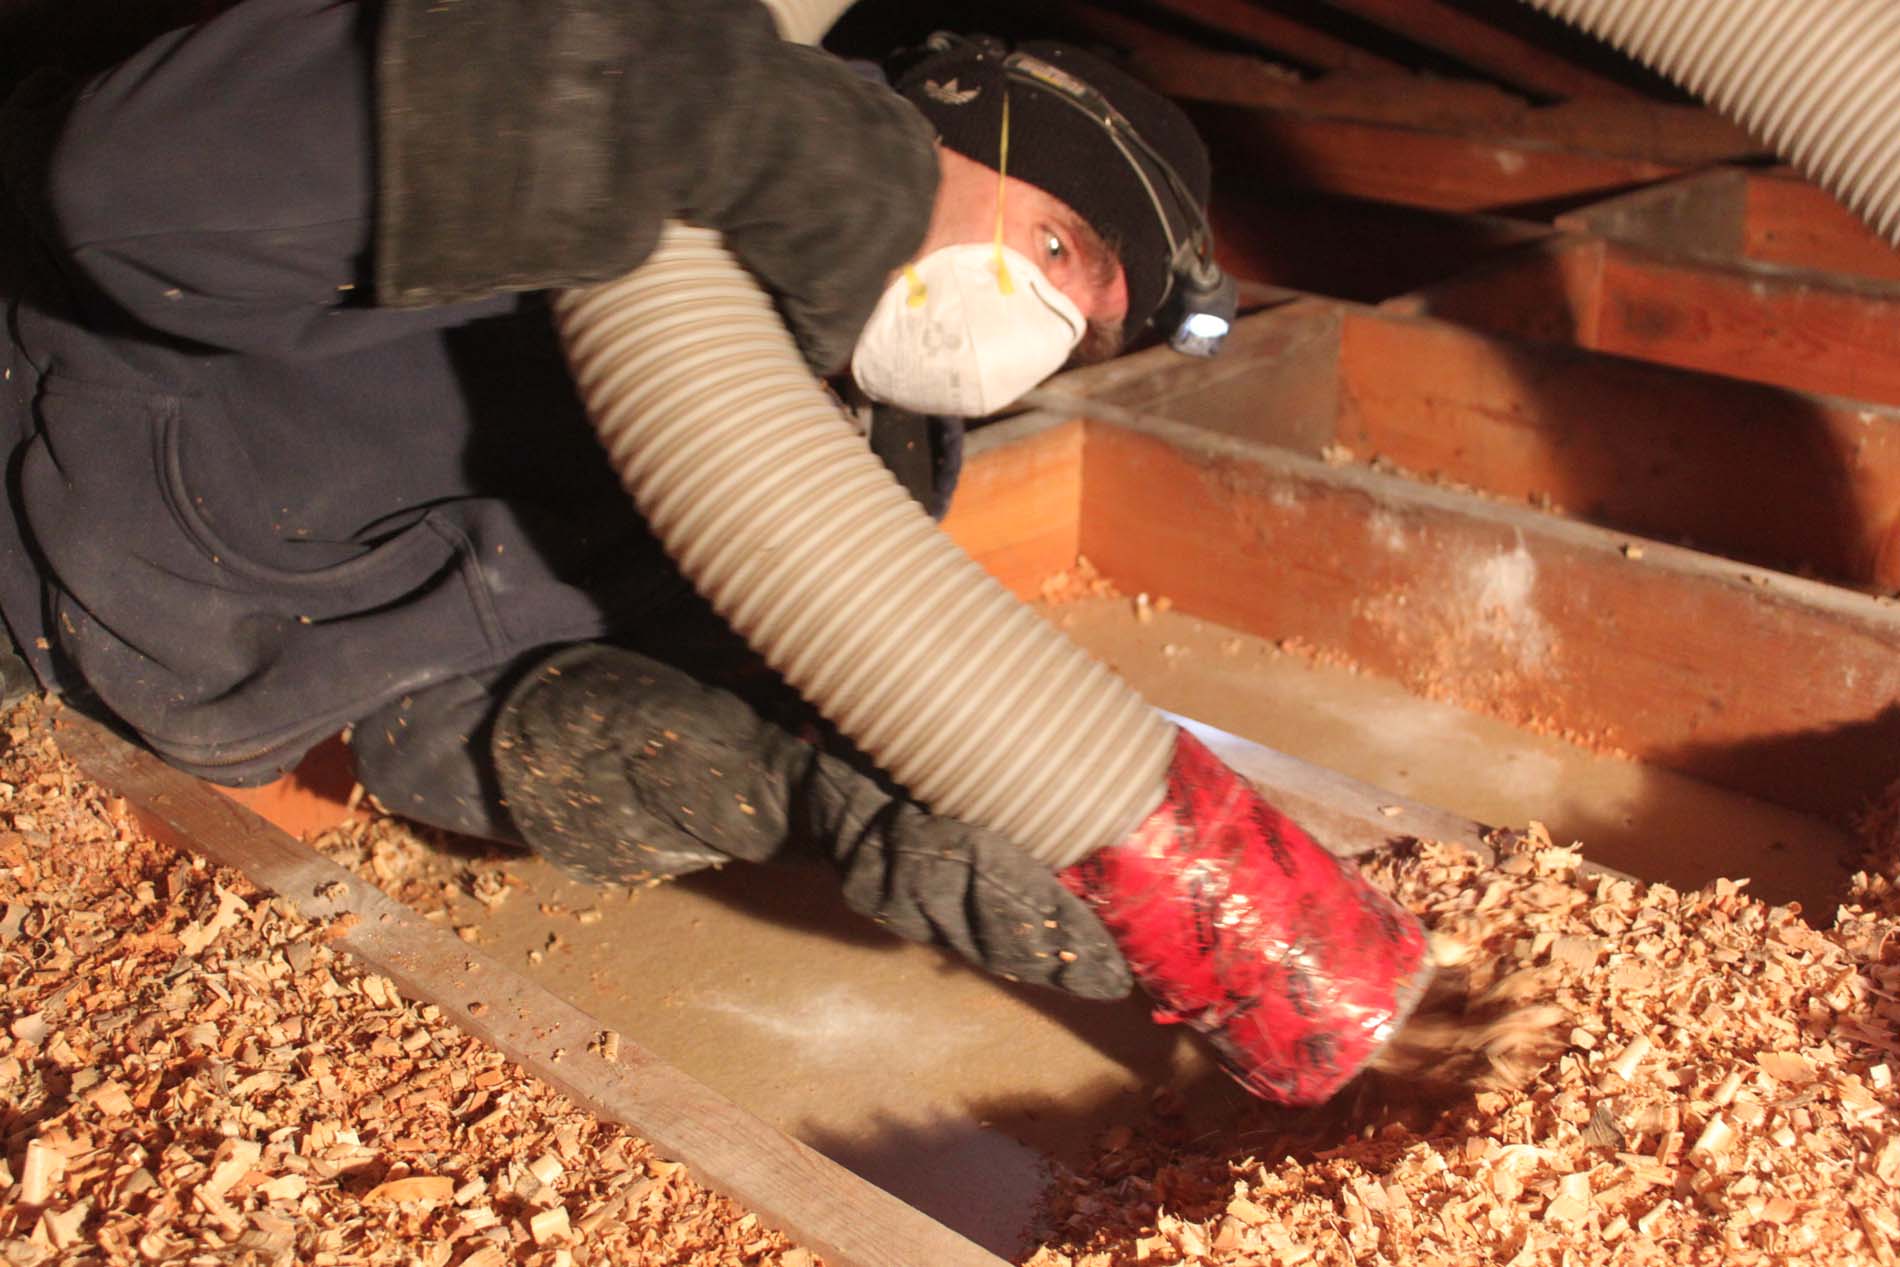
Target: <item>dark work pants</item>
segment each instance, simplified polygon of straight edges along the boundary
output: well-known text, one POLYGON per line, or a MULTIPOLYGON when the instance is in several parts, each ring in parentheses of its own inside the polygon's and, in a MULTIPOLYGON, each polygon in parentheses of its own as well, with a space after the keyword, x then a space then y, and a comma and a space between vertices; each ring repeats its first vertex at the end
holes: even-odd
POLYGON ((392 807, 467 830, 487 830, 470 801, 487 783, 481 739, 496 688, 543 649, 589 638, 666 644, 662 630, 703 615, 615 479, 581 411, 540 296, 517 296, 418 310, 383 310, 364 300, 374 183, 367 10, 326 0, 249 0, 204 26, 172 34, 78 91, 19 98, 0 120, 0 242, 7 309, 0 433, 8 454, 7 522, 0 526, 0 610, 44 682, 97 704, 177 767, 239 786, 275 778, 318 740, 354 723, 365 783, 392 807))

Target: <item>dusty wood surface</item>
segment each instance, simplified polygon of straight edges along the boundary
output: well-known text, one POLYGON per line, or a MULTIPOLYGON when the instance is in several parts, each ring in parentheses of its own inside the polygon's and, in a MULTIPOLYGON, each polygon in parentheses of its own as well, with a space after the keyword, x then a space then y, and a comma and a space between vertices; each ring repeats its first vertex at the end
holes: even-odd
POLYGON ((59 744, 88 775, 125 797, 154 832, 246 874, 261 887, 293 902, 305 917, 347 920, 335 942, 417 996, 436 1005, 461 1028, 496 1048, 604 1119, 624 1124, 685 1165, 710 1186, 737 1199, 832 1263, 884 1267, 913 1267, 921 1263, 995 1267, 1002 1261, 766 1124, 629 1042, 620 1042, 616 1060, 599 1051, 603 1026, 556 996, 518 976, 209 788, 121 741, 94 723, 68 714, 58 725, 59 744))
POLYGON ((1556 227, 1579 236, 1635 243, 1689 257, 1731 261, 1744 257, 1745 197, 1749 174, 1739 169, 1720 169, 1689 174, 1564 213, 1555 219, 1556 227))

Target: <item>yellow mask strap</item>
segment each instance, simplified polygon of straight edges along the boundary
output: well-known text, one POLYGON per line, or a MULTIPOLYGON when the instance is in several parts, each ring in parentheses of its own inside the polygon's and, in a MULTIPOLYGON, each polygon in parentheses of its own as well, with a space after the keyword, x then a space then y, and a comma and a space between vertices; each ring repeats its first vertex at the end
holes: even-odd
POLYGON ((907 305, 913 308, 922 306, 926 302, 927 294, 926 284, 909 263, 901 269, 908 285, 907 305))
POLYGON ((1005 87, 1002 103, 1002 125, 999 149, 998 176, 994 237, 995 265, 1000 290, 1005 295, 1013 293, 1013 281, 1007 268, 1004 253, 1004 206, 1007 172, 1010 115, 1008 91, 1005 87))

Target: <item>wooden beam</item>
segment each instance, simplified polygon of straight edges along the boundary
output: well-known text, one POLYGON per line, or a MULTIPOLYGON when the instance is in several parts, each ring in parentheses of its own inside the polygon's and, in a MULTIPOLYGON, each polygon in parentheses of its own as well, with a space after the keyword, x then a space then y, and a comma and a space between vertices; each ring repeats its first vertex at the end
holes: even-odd
POLYGON ((628 1041, 612 1062, 593 1049, 605 1025, 543 988, 514 973, 208 787, 120 740, 94 723, 67 711, 55 723, 59 745, 87 775, 125 798, 154 833, 246 874, 258 886, 289 901, 309 920, 340 920, 334 943, 397 983, 407 995, 433 1003, 462 1028, 602 1118, 628 1127, 701 1179, 839 1267, 913 1267, 920 1263, 981 1267, 1004 1267, 1000 1259, 767 1124, 628 1041))
POLYGON ((1730 556, 1788 570, 1808 570, 1849 583, 1900 586, 1900 411, 1555 347, 1527 345, 1444 323, 1359 311, 1343 323, 1337 443, 1364 457, 1380 456, 1405 469, 1521 501, 1536 498, 1596 522, 1667 540, 1692 541, 1730 556))
POLYGON ((1598 313, 1591 345, 1603 351, 1811 392, 1900 405, 1900 287, 1815 273, 1782 273, 1675 257, 1613 243, 1604 254, 1597 300, 1598 313))
POLYGON ((1074 417, 1102 404, 1317 455, 1334 444, 1363 460, 1379 458, 1409 472, 1521 502, 1548 504, 1600 524, 1665 540, 1688 542, 1747 562, 1890 590, 1900 589, 1900 409, 1601 355, 1567 345, 1590 337, 1587 305, 1566 297, 1591 289, 1584 252, 1543 255, 1552 272, 1513 271, 1513 285, 1436 291, 1370 308, 1309 300, 1241 319, 1223 357, 1197 363, 1158 349, 1062 376, 1035 394, 1040 406, 1074 417), (1548 341, 1495 337, 1463 319, 1473 306, 1478 319, 1548 341))
POLYGON ((1325 0, 1330 5, 1447 56, 1531 95, 1542 97, 1617 97, 1640 98, 1643 94, 1612 79, 1597 74, 1516 35, 1439 0, 1325 0))
POLYGON ((1047 427, 1040 419, 992 424, 969 438, 969 459, 942 528, 1011 591, 1021 597, 1034 598, 1045 580, 1073 566, 1079 551, 1082 429, 1080 425, 1047 427), (986 463, 973 460, 982 450, 1007 444, 1012 450, 1008 463, 986 463))
POLYGON ((1153 6, 1224 34, 1234 36, 1310 67, 1322 70, 1400 70, 1396 63, 1325 32, 1245 0, 1149 0, 1153 6))
POLYGON ((1746 259, 1870 278, 1900 281, 1900 251, 1819 186, 1784 172, 1746 174, 1742 253, 1746 259))
POLYGON ((1671 162, 1648 158, 1573 151, 1502 137, 1423 131, 1285 111, 1190 103, 1187 108, 1208 141, 1214 160, 1216 190, 1229 183, 1275 185, 1450 211, 1542 215, 1669 178, 1682 170, 1671 162))
POLYGON ((1725 264, 1755 262, 1876 281, 1900 281, 1900 253, 1823 189, 1783 168, 1768 172, 1733 168, 1689 173, 1661 184, 1570 211, 1556 218, 1557 226, 1574 234, 1594 236, 1649 250, 1725 264))
POLYGON ((1416 691, 1660 765, 1793 808, 1843 820, 1890 783, 1900 763, 1900 605, 1544 513, 1354 467, 1334 468, 1318 460, 1176 423, 1125 419, 1090 423, 1085 451, 1083 550, 1124 588, 1168 593, 1180 610, 1265 638, 1298 638, 1416 691))

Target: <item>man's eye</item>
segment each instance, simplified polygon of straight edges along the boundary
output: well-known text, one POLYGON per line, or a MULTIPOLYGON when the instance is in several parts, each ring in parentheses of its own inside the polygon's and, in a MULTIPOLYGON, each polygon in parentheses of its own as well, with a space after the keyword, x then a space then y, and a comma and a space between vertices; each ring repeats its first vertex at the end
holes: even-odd
POLYGON ((1046 260, 1053 262, 1065 258, 1067 254, 1067 248, 1059 235, 1052 231, 1045 230, 1043 234, 1042 247, 1046 260))

